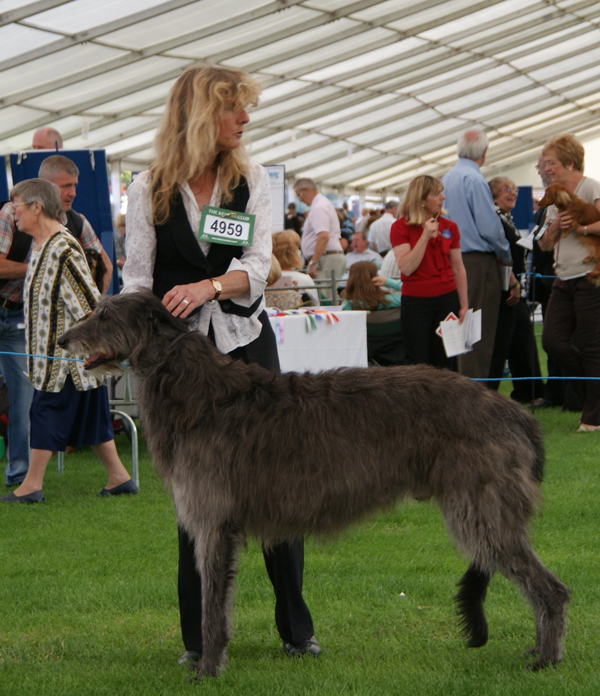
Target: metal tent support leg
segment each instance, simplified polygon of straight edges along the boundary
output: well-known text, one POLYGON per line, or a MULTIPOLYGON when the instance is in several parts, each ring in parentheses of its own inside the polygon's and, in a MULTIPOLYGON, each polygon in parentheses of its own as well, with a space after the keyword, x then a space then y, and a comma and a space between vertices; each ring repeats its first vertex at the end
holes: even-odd
MULTIPOLYGON (((138 432, 134 421, 128 414, 121 411, 111 409, 110 411, 111 415, 124 419, 129 425, 131 437, 132 474, 132 478, 139 489, 139 471, 138 448, 138 432)), ((57 452, 57 467, 59 476, 64 474, 64 452, 57 452)))

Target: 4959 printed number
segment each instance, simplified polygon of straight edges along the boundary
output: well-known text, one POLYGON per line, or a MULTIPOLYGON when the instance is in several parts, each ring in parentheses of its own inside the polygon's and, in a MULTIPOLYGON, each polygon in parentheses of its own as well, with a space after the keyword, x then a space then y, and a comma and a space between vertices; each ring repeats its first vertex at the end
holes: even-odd
POLYGON ((241 237, 243 232, 243 227, 241 224, 233 222, 228 222, 224 220, 214 220, 214 222, 210 225, 210 229, 216 234, 228 235, 229 236, 241 237))

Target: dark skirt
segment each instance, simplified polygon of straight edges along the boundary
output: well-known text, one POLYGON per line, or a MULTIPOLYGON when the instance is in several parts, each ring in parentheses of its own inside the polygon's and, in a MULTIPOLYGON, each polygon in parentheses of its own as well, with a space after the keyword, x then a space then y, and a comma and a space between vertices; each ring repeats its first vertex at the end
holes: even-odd
POLYGON ((35 390, 30 413, 31 425, 31 448, 54 451, 64 451, 68 445, 75 447, 98 444, 112 440, 114 435, 108 400, 108 392, 105 385, 86 391, 77 391, 69 375, 61 392, 46 392, 35 390))

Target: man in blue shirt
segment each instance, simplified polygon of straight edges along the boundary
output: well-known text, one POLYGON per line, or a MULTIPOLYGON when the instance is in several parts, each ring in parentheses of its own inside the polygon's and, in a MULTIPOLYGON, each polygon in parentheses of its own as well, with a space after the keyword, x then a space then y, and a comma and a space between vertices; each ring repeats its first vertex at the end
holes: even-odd
POLYGON ((459 356, 459 373, 475 378, 488 378, 494 345, 502 289, 500 265, 512 266, 510 247, 495 209, 490 189, 479 169, 485 161, 489 140, 483 130, 469 130, 460 137, 457 145, 458 163, 441 179, 444 185, 445 203, 449 218, 456 223, 459 229, 464 264, 467 274, 469 306, 475 310, 482 309, 482 339, 474 345, 473 351, 459 356))

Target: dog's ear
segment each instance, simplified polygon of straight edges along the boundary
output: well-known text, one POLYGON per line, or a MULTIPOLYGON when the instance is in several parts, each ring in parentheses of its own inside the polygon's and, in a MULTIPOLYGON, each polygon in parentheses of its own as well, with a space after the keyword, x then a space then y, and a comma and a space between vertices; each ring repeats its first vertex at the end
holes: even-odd
POLYGON ((161 301, 154 297, 153 305, 148 314, 150 322, 155 329, 167 325, 177 329, 180 331, 187 331, 187 321, 174 316, 166 308, 161 301))
POLYGON ((562 189, 557 190, 555 194, 555 204, 560 210, 564 210, 571 204, 572 200, 572 196, 568 190, 560 188, 562 189))
POLYGON ((148 309, 148 317, 149 321, 154 327, 158 327, 165 322, 166 317, 164 316, 169 314, 167 310, 159 303, 155 303, 152 307, 148 309))

